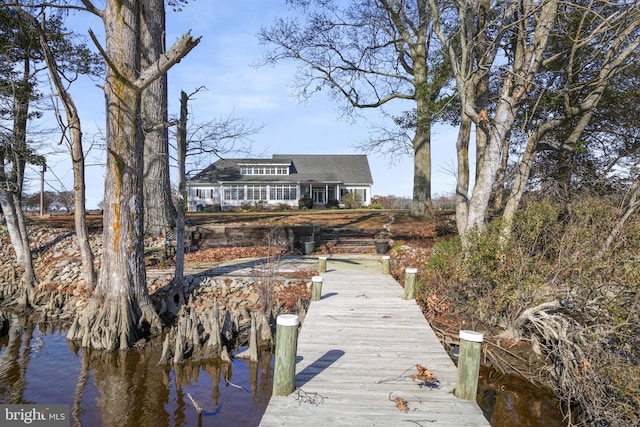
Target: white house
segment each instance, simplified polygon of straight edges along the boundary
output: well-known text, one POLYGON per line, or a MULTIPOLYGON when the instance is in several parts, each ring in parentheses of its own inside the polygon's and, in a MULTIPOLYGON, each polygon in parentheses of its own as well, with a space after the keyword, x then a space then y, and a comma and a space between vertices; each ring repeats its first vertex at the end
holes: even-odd
POLYGON ((269 159, 220 159, 187 181, 188 205, 190 212, 218 206, 223 210, 239 207, 248 202, 277 206, 284 204, 297 207, 299 198, 307 197, 313 200, 314 205, 326 205, 329 200, 341 200, 347 193, 357 193, 365 206, 371 202, 371 186, 373 182, 366 155, 274 155, 269 159))

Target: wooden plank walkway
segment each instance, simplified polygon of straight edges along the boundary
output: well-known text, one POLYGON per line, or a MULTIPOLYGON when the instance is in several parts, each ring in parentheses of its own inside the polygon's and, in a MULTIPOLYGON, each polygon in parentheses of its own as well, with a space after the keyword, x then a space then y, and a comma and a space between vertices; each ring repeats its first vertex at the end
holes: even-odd
POLYGON ((456 379, 456 367, 444 350, 416 303, 402 299, 403 289, 391 276, 382 274, 382 267, 378 259, 352 259, 331 257, 327 263, 327 273, 323 273, 322 300, 312 302, 301 328, 298 340, 296 375, 296 390, 289 396, 273 396, 261 421, 260 426, 418 426, 489 426, 475 401, 460 400, 452 394, 456 379), (434 373, 440 383, 420 386, 420 381, 414 381, 409 377, 417 373, 416 364, 423 365, 434 373), (397 408, 394 401, 398 396, 408 402, 408 409, 406 413, 397 408))

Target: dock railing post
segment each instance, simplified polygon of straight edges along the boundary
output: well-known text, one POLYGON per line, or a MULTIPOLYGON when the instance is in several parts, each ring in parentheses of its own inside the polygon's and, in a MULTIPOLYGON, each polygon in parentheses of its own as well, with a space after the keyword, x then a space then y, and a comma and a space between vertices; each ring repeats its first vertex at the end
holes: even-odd
POLYGON ((325 273, 327 270, 327 258, 325 257, 320 257, 318 258, 319 262, 318 271, 320 273, 325 273))
POLYGON ((476 400, 478 381, 481 352, 481 348, 483 340, 483 334, 478 332, 467 330, 462 330, 459 332, 460 344, 458 360, 457 377, 456 385, 454 395, 460 399, 471 400, 476 400))
POLYGON ((312 279, 312 296, 311 301, 318 301, 321 299, 322 291, 323 277, 321 276, 313 276, 312 279))
POLYGON ((297 350, 297 345, 298 327, 300 323, 298 316, 291 314, 282 314, 277 316, 276 325, 276 348, 274 372, 273 383, 273 395, 278 396, 286 396, 292 393, 295 389, 295 370, 297 350))
POLYGON ((416 278, 417 270, 416 268, 405 268, 405 275, 404 294, 403 299, 407 300, 411 300, 415 298, 415 282, 416 278))
POLYGON ((382 273, 385 274, 390 274, 390 256, 382 256, 382 273))

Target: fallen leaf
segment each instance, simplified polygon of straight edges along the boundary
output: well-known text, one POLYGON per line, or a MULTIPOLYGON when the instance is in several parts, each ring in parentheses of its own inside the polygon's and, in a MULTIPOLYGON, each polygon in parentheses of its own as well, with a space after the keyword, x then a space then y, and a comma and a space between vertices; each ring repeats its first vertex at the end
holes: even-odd
POLYGON ((406 411, 407 413, 409 408, 408 406, 408 402, 400 397, 398 397, 395 399, 395 403, 398 409, 406 413, 406 411))

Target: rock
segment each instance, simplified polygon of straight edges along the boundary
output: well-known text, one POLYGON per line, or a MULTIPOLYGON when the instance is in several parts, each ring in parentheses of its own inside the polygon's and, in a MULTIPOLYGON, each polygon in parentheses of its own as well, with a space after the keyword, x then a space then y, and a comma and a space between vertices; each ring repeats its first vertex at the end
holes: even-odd
POLYGON ((248 302, 253 305, 257 303, 258 302, 260 298, 258 293, 256 292, 251 292, 253 293, 249 293, 246 298, 247 302, 248 302))

